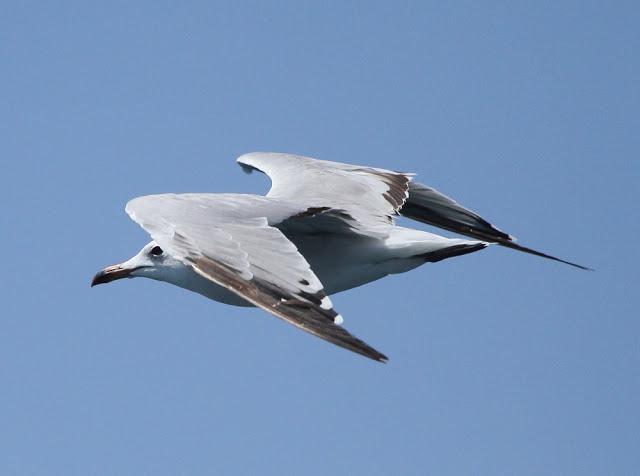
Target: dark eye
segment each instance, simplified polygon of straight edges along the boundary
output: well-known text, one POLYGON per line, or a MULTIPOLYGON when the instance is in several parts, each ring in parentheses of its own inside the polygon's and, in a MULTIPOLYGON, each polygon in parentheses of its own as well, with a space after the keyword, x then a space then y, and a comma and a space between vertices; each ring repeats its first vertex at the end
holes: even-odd
POLYGON ((158 246, 154 246, 150 251, 150 254, 155 256, 159 256, 163 254, 163 250, 158 246))

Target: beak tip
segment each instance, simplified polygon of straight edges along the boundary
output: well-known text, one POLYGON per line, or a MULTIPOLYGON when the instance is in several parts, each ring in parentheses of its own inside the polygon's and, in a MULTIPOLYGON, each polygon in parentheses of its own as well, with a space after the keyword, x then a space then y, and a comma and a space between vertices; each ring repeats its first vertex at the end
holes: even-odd
POLYGON ((105 282, 104 278, 105 274, 103 271, 99 271, 92 279, 90 285, 91 288, 97 285, 105 282))
POLYGON ((124 268, 120 265, 115 265, 104 269, 100 271, 93 277, 91 282, 90 287, 93 287, 100 284, 108 283, 112 281, 126 277, 130 274, 130 270, 124 268))

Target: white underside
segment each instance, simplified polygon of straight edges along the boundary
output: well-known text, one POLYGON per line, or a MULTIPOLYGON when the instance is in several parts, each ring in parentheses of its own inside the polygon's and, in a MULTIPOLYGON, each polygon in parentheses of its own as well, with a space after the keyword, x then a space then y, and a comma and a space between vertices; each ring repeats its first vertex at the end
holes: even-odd
MULTIPOLYGON (((432 252, 458 244, 472 244, 478 241, 459 239, 451 239, 422 231, 398 227, 394 227, 387 239, 379 239, 356 235, 330 234, 293 235, 288 238, 294 242, 324 286, 326 293, 330 295, 366 284, 392 274, 405 272, 424 264, 425 260, 417 255, 432 252)), ((253 306, 249 302, 223 287, 209 281, 185 266, 179 269, 173 269, 170 276, 165 274, 147 277, 168 282, 201 294, 213 300, 227 304, 239 306, 253 306)))

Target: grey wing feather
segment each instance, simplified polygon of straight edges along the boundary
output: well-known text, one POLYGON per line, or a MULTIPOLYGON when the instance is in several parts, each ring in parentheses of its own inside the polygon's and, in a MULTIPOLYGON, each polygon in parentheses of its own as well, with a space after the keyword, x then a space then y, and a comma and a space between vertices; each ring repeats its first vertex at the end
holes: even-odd
POLYGON ((133 220, 143 227, 162 248, 209 280, 230 290, 255 305, 325 340, 378 361, 385 361, 386 357, 357 338, 335 323, 339 317, 319 280, 297 248, 276 228, 269 225, 268 214, 275 223, 282 222, 284 216, 291 216, 296 210, 263 197, 227 194, 216 195, 208 194, 168 194, 141 197, 131 200, 125 208, 133 220))

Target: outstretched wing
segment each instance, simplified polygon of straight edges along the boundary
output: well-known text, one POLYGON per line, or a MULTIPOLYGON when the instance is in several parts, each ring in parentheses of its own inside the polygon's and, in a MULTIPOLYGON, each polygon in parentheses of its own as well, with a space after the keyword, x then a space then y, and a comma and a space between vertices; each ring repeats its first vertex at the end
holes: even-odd
POLYGON ((253 304, 294 325, 329 342, 378 361, 386 361, 386 357, 338 325, 341 321, 321 283, 297 248, 276 228, 269 225, 269 219, 276 222, 295 211, 266 198, 231 194, 167 194, 140 197, 132 200, 126 205, 126 210, 133 220, 143 227, 163 249, 207 279, 230 290, 253 304))
POLYGON ((412 175, 381 169, 320 160, 290 154, 257 152, 243 155, 236 160, 247 171, 258 170, 268 175, 273 183, 267 196, 300 204, 308 208, 329 208, 341 211, 350 217, 355 231, 374 236, 386 236, 394 216, 398 213, 408 196, 408 188, 412 175))
MULTIPOLYGON (((271 177, 272 186, 267 196, 302 204, 310 208, 331 210, 325 214, 323 223, 330 225, 332 230, 336 229, 336 219, 345 223, 350 230, 374 237, 387 237, 394 215, 400 214, 409 218, 465 235, 491 242, 520 251, 560 262, 582 269, 588 268, 515 243, 515 239, 497 228, 477 214, 434 189, 411 180, 413 175, 375 168, 319 160, 296 155, 276 153, 248 153, 236 159, 246 171, 259 170, 271 177)), ((288 220, 286 225, 302 225, 288 220)), ((315 220, 316 226, 321 224, 321 220, 315 220)))

